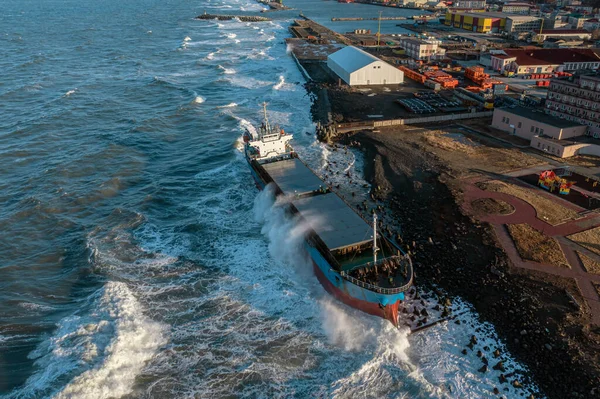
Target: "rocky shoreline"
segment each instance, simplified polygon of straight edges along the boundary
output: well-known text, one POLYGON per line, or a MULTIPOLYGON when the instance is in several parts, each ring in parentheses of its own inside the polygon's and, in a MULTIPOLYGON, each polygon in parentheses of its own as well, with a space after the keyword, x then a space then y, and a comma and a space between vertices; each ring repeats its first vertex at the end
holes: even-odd
MULTIPOLYGON (((491 322, 511 353, 530 369, 532 378, 547 398, 600 398, 600 366, 592 361, 600 347, 597 336, 581 328, 585 323, 563 287, 566 282, 512 268, 506 255, 497 242, 491 228, 462 213, 460 205, 461 192, 452 170, 433 154, 426 151, 406 135, 406 142, 398 133, 384 132, 378 133, 364 132, 348 137, 337 137, 338 143, 360 147, 365 153, 365 177, 374 188, 372 195, 380 211, 388 213, 388 220, 397 221, 401 227, 403 244, 411 253, 415 265, 417 285, 427 289, 438 286, 452 296, 459 296, 473 304, 483 321, 491 322)), ((499 388, 512 381, 499 381, 499 388)))

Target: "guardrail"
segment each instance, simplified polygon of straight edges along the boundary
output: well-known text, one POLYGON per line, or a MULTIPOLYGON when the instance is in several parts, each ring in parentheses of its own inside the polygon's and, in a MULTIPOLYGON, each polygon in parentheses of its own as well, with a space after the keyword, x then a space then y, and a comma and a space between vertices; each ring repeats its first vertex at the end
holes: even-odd
MULTIPOLYGON (((409 276, 408 282, 399 287, 391 288, 385 288, 374 285, 360 280, 350 276, 347 272, 341 271, 340 274, 343 278, 352 283, 360 287, 379 293, 389 295, 393 294, 397 294, 408 290, 412 284, 413 278, 413 270, 412 265, 409 256, 401 257, 407 260, 406 267, 407 265, 407 272, 409 276)), ((360 265, 350 270, 362 267, 365 265, 360 265)), ((386 258, 381 261, 385 260, 391 258, 386 258)), ((379 264, 380 260, 376 263, 379 264)))
POLYGON ((471 119, 493 116, 493 111, 484 111, 482 112, 474 112, 444 115, 415 118, 401 119, 377 121, 371 121, 344 123, 335 124, 337 131, 350 130, 354 128, 373 128, 389 126, 408 125, 423 123, 446 121, 452 120, 471 119))

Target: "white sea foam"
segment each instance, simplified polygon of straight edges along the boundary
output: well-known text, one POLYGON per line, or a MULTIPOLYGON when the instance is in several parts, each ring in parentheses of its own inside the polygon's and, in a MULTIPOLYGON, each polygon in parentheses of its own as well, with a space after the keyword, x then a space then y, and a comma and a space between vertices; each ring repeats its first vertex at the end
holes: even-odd
POLYGON ((237 107, 238 105, 237 103, 234 102, 224 105, 216 107, 217 108, 230 108, 237 107))
POLYGON ((184 42, 188 42, 192 40, 189 36, 187 36, 184 38, 184 42))
POLYGON ((232 68, 228 68, 221 66, 223 65, 218 65, 218 68, 222 70, 224 74, 231 75, 236 73, 236 71, 232 68))
POLYGON ((235 39, 237 36, 237 34, 235 33, 226 33, 225 36, 230 39, 235 39))
POLYGON ((200 104, 205 102, 205 99, 204 98, 200 96, 196 96, 193 102, 197 104, 200 104))
POLYGON ((24 391, 18 393, 22 396, 38 396, 49 390, 52 383, 59 378, 71 377, 71 381, 54 396, 58 398, 102 398, 119 397, 130 393, 136 377, 141 371, 145 364, 167 340, 165 327, 145 316, 142 307, 126 284, 121 282, 109 282, 92 298, 91 311, 87 316, 74 315, 61 320, 53 337, 43 342, 30 354, 39 370, 28 379, 24 391))
POLYGON ((279 90, 283 87, 285 83, 285 80, 282 74, 281 76, 280 74, 279 78, 279 82, 273 86, 273 89, 278 90, 279 90))
POLYGON ((66 97, 68 97, 75 93, 78 89, 76 87, 75 89, 67 91, 64 95, 66 97))
POLYGON ((214 57, 215 53, 214 52, 212 52, 210 53, 206 56, 207 61, 208 60, 212 60, 214 57))

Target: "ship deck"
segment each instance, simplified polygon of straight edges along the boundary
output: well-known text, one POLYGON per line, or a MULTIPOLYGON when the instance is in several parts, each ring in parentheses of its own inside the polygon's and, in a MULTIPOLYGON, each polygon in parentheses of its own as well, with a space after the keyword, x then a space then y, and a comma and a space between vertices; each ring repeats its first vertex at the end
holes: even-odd
POLYGON ((274 181, 285 194, 292 194, 301 195, 317 191, 322 186, 326 184, 320 179, 307 167, 297 157, 285 160, 263 164, 261 165, 274 181))
POLYGON ((372 240, 372 228, 359 216, 339 197, 333 193, 327 193, 293 200, 292 203, 319 236, 331 252, 332 251, 350 246, 358 245, 372 240))

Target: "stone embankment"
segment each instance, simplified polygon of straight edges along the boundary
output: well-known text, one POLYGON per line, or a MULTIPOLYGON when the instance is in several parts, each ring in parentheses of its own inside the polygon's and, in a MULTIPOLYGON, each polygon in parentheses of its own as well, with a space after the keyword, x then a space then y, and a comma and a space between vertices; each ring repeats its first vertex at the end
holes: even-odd
POLYGON ((266 17, 245 15, 230 15, 214 14, 210 14, 204 13, 204 14, 197 16, 196 19, 205 20, 229 20, 238 19, 242 22, 264 22, 272 20, 266 17))

